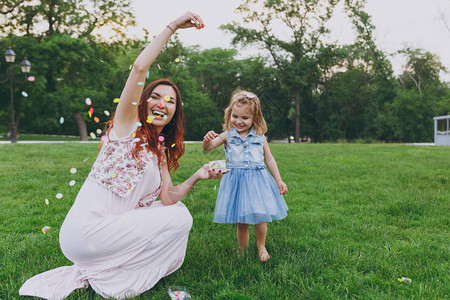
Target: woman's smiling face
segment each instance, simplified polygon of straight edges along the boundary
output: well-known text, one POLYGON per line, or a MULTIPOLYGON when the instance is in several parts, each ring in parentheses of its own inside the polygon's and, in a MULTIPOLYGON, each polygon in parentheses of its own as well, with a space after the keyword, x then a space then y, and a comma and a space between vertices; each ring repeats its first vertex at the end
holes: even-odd
POLYGON ((167 85, 160 84, 154 88, 149 98, 147 107, 148 111, 148 117, 147 121, 153 125, 160 133, 166 124, 167 125, 172 119, 175 113, 176 109, 176 92, 171 86, 167 85))

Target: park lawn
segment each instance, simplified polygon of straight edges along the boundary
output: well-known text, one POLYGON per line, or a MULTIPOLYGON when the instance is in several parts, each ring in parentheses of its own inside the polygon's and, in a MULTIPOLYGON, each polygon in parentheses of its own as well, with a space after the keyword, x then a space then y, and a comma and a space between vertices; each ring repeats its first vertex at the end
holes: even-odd
MULTIPOLYGON (((169 299, 167 288, 172 285, 185 286, 193 299, 299 299, 303 298, 324 299, 349 298, 376 299, 447 298, 449 294, 449 261, 450 147, 434 147, 382 144, 271 144, 271 149, 289 191, 285 198, 290 210, 286 219, 269 224, 266 246, 272 258, 267 264, 258 261, 253 230, 250 236, 251 249, 243 255, 239 253, 235 233, 235 225, 212 223, 219 181, 200 181, 183 201, 189 209, 194 220, 184 264, 178 271, 160 281, 154 288, 134 299, 169 299), (410 277, 411 283, 398 282, 399 277, 410 277)), ((0 145, 0 299, 19 299, 18 290, 25 279, 50 269, 71 264, 62 254, 58 242, 59 229, 84 180, 88 174, 97 153, 97 144, 14 144, 0 145), (43 226, 51 226, 46 235, 41 230, 43 226), (76 175, 69 172, 71 167, 78 168, 76 175), (72 187, 67 184, 71 180, 76 180, 76 185, 72 187), (56 193, 63 193, 62 200, 55 197, 56 193), (45 197, 50 201, 48 206, 44 203, 45 197)), ((173 177, 174 183, 182 182, 206 161, 223 158, 222 150, 204 153, 199 144, 188 144, 179 169, 173 177)), ((90 289, 75 291, 68 299, 103 299, 90 289)))

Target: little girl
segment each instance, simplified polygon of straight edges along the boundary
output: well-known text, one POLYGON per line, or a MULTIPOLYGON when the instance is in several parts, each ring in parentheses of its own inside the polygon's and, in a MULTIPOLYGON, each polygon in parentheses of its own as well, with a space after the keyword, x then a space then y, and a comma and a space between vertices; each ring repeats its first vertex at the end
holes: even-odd
POLYGON ((269 146, 263 134, 268 130, 261 111, 260 102, 255 94, 242 90, 238 90, 233 93, 229 105, 225 110, 223 131, 220 135, 210 130, 205 136, 203 142, 203 150, 209 151, 223 144, 225 145, 225 153, 229 172, 223 175, 216 202, 214 223, 237 223, 237 236, 240 249, 242 250, 248 247, 249 239, 249 234, 248 230, 249 224, 254 224, 259 256, 261 261, 267 261, 270 257, 265 247, 265 242, 267 230, 267 222, 274 220, 280 220, 286 217, 288 208, 283 197, 288 191, 286 184, 282 180, 276 162, 270 151, 269 146), (272 175, 265 169, 266 165, 272 175))

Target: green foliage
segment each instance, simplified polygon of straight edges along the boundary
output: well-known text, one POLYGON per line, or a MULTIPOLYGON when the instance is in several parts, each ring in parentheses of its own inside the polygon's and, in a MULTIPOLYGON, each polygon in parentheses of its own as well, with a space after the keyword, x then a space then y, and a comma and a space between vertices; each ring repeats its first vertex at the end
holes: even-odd
POLYGON ((242 72, 242 68, 245 63, 242 63, 235 58, 237 54, 236 50, 216 48, 201 51, 197 48, 192 48, 188 55, 187 66, 191 74, 195 75, 201 85, 202 91, 208 94, 209 98, 216 104, 219 109, 223 111, 228 105, 232 91, 239 86, 239 78, 242 72))
POLYGON ((394 77, 385 75, 393 73, 380 72, 379 65, 388 65, 387 59, 383 56, 375 57, 370 49, 364 49, 357 43, 353 45, 333 48, 334 53, 326 53, 327 57, 321 67, 330 75, 324 79, 319 91, 316 96, 316 104, 318 129, 315 136, 317 140, 359 139, 363 137, 378 140, 383 140, 390 137, 386 122, 380 120, 385 111, 385 103, 390 103, 395 96, 396 88, 394 77), (331 72, 327 69, 334 66, 340 66, 340 70, 331 72))
MULTIPOLYGON (((242 22, 223 25, 223 29, 233 34, 233 44, 245 46, 259 46, 266 51, 263 56, 239 59, 237 50, 217 48, 202 50, 197 46, 185 48, 176 35, 168 43, 150 69, 146 84, 160 78, 171 78, 180 88, 184 104, 185 120, 185 139, 199 141, 208 130, 222 131, 223 109, 228 105, 231 93, 238 88, 249 90, 257 94, 261 101, 263 114, 269 129, 266 135, 272 139, 283 139, 291 135, 312 137, 315 142, 344 140, 419 141, 431 141, 433 137, 433 116, 450 114, 450 85, 440 81, 439 73, 447 70, 437 56, 422 49, 407 48, 397 52, 407 60, 404 72, 395 79, 388 56, 376 47, 373 37, 374 26, 369 14, 364 11, 365 0, 312 0, 308 1, 276 0, 267 1, 243 0, 237 11, 243 15, 242 22), (338 2, 343 2, 345 10, 354 27, 355 41, 348 46, 324 41, 331 29, 326 26, 338 2), (286 38, 279 37, 280 25, 292 34, 286 38)), ((123 29, 135 21, 127 1, 92 0, 88 1, 21 1, 9 0, 2 3, 0 14, 7 16, 0 25, 4 33, 12 29, 17 35, 11 34, 0 39, 0 50, 12 46, 19 62, 26 56, 32 62, 32 74, 37 80, 14 85, 15 120, 21 133, 80 134, 82 122, 86 123, 88 133, 97 130, 108 118, 102 111, 114 112, 113 99, 119 97, 128 75, 130 66, 149 41, 148 36, 141 40, 130 40, 123 36, 123 29), (118 35, 107 43, 95 38, 93 29, 113 25, 118 35), (94 116, 89 118, 84 100, 88 96, 93 102, 94 116), (82 113, 81 125, 76 123, 72 116, 82 113), (100 117, 100 125, 94 122, 92 117, 100 117), (22 96, 21 91, 27 91, 28 99, 22 96), (58 122, 62 116, 65 120, 64 125, 58 122), (38 32, 38 27, 49 29, 38 32)), ((9 84, 0 84, 0 134, 6 133, 10 117, 9 84)), ((18 64, 14 64, 16 79, 22 78, 18 64)), ((0 72, 5 73, 8 65, 0 63, 0 72)))
POLYGON ((407 48, 398 52, 406 56, 407 62, 405 70, 398 78, 400 89, 392 103, 389 105, 394 121, 394 135, 398 140, 411 142, 416 141, 432 141, 434 136, 433 129, 433 117, 446 114, 450 107, 446 99, 448 99, 449 87, 440 81, 439 76, 440 72, 447 70, 437 56, 422 49, 415 49, 407 48))
MULTIPOLYGON (((288 218, 270 224, 266 243, 271 259, 266 263, 259 262, 256 250, 254 231, 250 229, 250 250, 244 253, 239 253, 234 225, 212 223, 219 181, 200 181, 183 200, 193 217, 194 222, 189 238, 185 261, 180 269, 159 281, 152 289, 133 299, 168 299, 167 288, 173 285, 185 286, 192 299, 333 299, 350 298, 373 299, 445 299, 448 294, 448 255, 449 251, 448 220, 448 207, 450 195, 449 160, 450 148, 373 144, 269 144, 289 191, 285 198, 289 207, 288 218), (402 277, 412 278, 411 284, 397 281, 402 277)), ((0 254, 0 299, 19 299, 18 291, 24 280, 44 271, 72 264, 60 251, 58 235, 60 227, 92 165, 97 154, 97 144, 0 144, 0 254), (51 227, 45 236, 40 230, 45 226, 51 227), (75 174, 68 172, 73 166, 79 171, 75 174), (72 187, 67 184, 71 180, 76 180, 76 185, 72 187), (57 192, 64 195, 62 199, 56 199, 57 192), (49 199, 49 205, 44 204, 45 197, 49 199)), ((188 144, 179 168, 172 178, 175 184, 184 181, 199 167, 209 160, 199 144, 188 144)), ((67 299, 103 299, 89 288, 75 291, 67 299)))
POLYGON ((93 33, 94 29, 106 26, 111 26, 116 34, 116 39, 120 41, 125 38, 125 29, 129 26, 135 23, 134 17, 129 0, 89 0, 85 1, 75 0, 43 0, 35 1, 27 0, 17 1, 11 0, 9 1, 2 1, 2 5, 0 13, 6 16, 0 22, 0 32, 7 35, 9 33, 39 37, 48 36, 54 34, 66 34, 72 37, 88 37, 93 33))
MULTIPOLYGON (((29 82, 20 88, 16 86, 16 113, 21 116, 20 130, 37 133, 51 133, 78 134, 77 127, 71 119, 74 112, 80 111, 85 113, 85 120, 89 122, 89 130, 97 126, 87 115, 88 106, 84 103, 87 96, 92 99, 95 109, 94 116, 98 116, 102 121, 106 121, 103 110, 112 110, 112 99, 108 98, 107 85, 115 64, 112 51, 105 51, 105 45, 90 43, 81 38, 73 38, 66 35, 54 34, 43 39, 39 42, 35 39, 27 37, 16 37, 12 36, 3 41, 3 45, 11 44, 22 53, 27 53, 29 59, 32 63, 32 74, 37 79, 33 82, 29 82), (23 88, 29 94, 28 98, 21 97, 19 93, 23 88), (60 117, 64 117, 67 122, 59 124, 60 117)), ((4 93, 3 99, 9 99, 4 93)))
POLYGON ((194 47, 188 55, 188 60, 187 65, 191 74, 196 77, 201 85, 201 90, 208 95, 211 100, 215 103, 219 116, 216 120, 214 126, 210 128, 218 132, 222 131, 223 117, 223 111, 228 105, 233 91, 237 89, 243 89, 248 90, 257 94, 261 101, 263 114, 269 126, 270 130, 267 135, 274 138, 281 137, 285 138, 286 128, 291 124, 285 117, 288 113, 291 101, 287 95, 281 88, 276 76, 276 70, 267 66, 266 61, 259 57, 238 60, 236 57, 237 53, 235 50, 230 50, 217 48, 200 51, 194 47))

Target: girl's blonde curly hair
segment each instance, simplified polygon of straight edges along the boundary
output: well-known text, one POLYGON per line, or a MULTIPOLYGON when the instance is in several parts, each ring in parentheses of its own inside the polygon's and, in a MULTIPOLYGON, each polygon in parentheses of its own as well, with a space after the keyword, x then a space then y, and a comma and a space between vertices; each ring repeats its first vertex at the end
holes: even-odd
POLYGON ((232 109, 234 105, 239 106, 250 105, 250 109, 252 114, 253 122, 253 127, 258 135, 263 135, 267 130, 267 126, 262 114, 260 102, 258 98, 255 94, 245 90, 237 89, 232 94, 230 102, 228 106, 225 110, 224 118, 223 131, 228 131, 233 127, 231 123, 231 115, 232 109))

